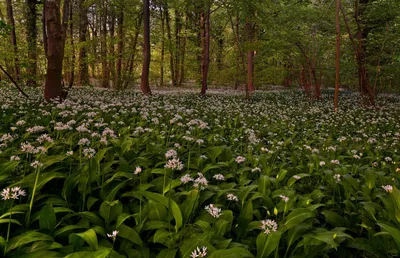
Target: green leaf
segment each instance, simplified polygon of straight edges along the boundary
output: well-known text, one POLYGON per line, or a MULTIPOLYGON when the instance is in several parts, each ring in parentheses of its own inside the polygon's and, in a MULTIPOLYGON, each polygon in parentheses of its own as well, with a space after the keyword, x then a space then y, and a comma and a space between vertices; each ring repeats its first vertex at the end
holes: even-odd
POLYGON ((339 227, 344 226, 345 223, 344 218, 337 213, 332 211, 327 210, 320 212, 324 215, 327 222, 336 227, 339 227))
POLYGON ((34 231, 29 231, 22 234, 16 236, 10 240, 9 241, 6 252, 7 253, 12 250, 23 246, 24 245, 34 242, 41 241, 54 241, 52 237, 46 234, 34 231))
POLYGON ((242 248, 236 247, 237 248, 225 249, 215 251, 209 256, 206 257, 213 258, 239 258, 237 257, 244 258, 253 258, 254 256, 247 250, 242 248))
POLYGON ((175 229, 177 233, 179 229, 182 226, 183 222, 182 214, 180 209, 178 205, 171 199, 169 199, 164 196, 160 194, 144 191, 140 191, 140 194, 146 197, 146 198, 156 200, 167 208, 170 208, 170 210, 175 220, 175 229))
POLYGON ((55 228, 57 221, 55 212, 53 207, 51 204, 47 204, 41 209, 40 214, 39 223, 40 229, 45 229, 49 231, 49 232, 53 232, 55 228))
POLYGON ((24 253, 23 257, 26 258, 60 258, 65 257, 65 255, 52 251, 45 250, 41 250, 39 251, 27 253, 24 253))
POLYGON ((118 228, 123 222, 124 224, 124 221, 132 217, 134 217, 134 215, 132 214, 123 213, 119 215, 117 219, 116 226, 114 227, 118 228))
POLYGON ((265 258, 274 251, 278 247, 282 233, 283 232, 276 231, 278 232, 273 232, 267 235, 263 232, 259 234, 256 240, 257 252, 257 258, 265 258))
POLYGON ((77 225, 68 225, 66 226, 61 228, 55 231, 53 235, 54 237, 58 237, 57 236, 69 231, 77 229, 81 229, 84 227, 77 225))
POLYGON ((293 227, 299 224, 305 220, 311 218, 315 217, 315 215, 313 212, 306 208, 298 208, 294 210, 287 216, 286 221, 282 230, 284 232, 293 227))
POLYGON ((93 251, 96 251, 98 248, 98 242, 96 232, 92 229, 90 229, 84 232, 75 234, 77 236, 81 238, 91 247, 93 251))
POLYGON ((248 201, 247 201, 244 207, 241 211, 239 215, 236 227, 234 231, 238 234, 239 237, 243 237, 245 234, 247 230, 247 228, 249 224, 253 219, 253 205, 251 200, 250 200, 248 201))
POLYGON ((126 239, 140 246, 143 246, 143 243, 138 233, 134 229, 123 224, 116 229, 119 231, 118 236, 122 238, 126 239))
MULTIPOLYGON (((153 242, 155 243, 159 243, 163 244, 170 239, 167 239, 172 236, 173 233, 171 232, 169 232, 164 229, 158 229, 155 233, 153 238, 153 242), (165 240, 167 241, 164 241, 165 240)), ((166 243, 165 245, 167 246, 166 243)))
POLYGON ((122 212, 122 210, 123 208, 121 203, 117 200, 113 201, 114 202, 104 201, 101 205, 99 211, 99 213, 103 218, 107 224, 108 225, 113 221, 115 221, 122 212))
POLYGON ((178 250, 179 249, 164 249, 155 257, 158 258, 173 258, 175 257, 178 250))
POLYGON ((167 214, 167 210, 165 206, 162 204, 158 202, 151 200, 150 199, 148 204, 149 210, 148 215, 150 220, 160 221, 165 220, 168 218, 167 214))
POLYGON ((400 250, 400 230, 386 223, 382 222, 378 223, 377 223, 382 229, 389 233, 390 237, 391 235, 395 241, 397 245, 398 250, 400 250))

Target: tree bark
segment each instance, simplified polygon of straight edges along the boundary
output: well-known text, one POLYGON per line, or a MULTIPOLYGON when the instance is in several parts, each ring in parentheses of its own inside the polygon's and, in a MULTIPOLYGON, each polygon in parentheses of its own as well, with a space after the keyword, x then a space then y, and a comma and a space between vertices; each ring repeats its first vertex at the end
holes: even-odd
POLYGON ((171 74, 172 86, 177 86, 177 83, 175 79, 175 70, 174 59, 174 55, 172 47, 172 40, 171 29, 170 24, 169 11, 167 6, 165 6, 165 14, 167 33, 168 43, 168 47, 170 55, 170 70, 171 74))
POLYGON ((122 59, 124 48, 124 32, 123 28, 124 20, 124 13, 122 8, 120 9, 118 20, 118 55, 116 67, 116 86, 119 90, 121 88, 122 84, 121 70, 122 66, 122 59))
POLYGON ((27 30, 28 55, 28 63, 27 72, 28 74, 27 85, 33 87, 37 86, 37 81, 36 83, 37 75, 37 32, 36 17, 37 13, 36 9, 37 1, 35 0, 27 0, 26 24, 27 30))
POLYGON ((340 22, 339 18, 340 4, 340 0, 336 0, 336 13, 335 11, 336 17, 335 21, 336 23, 336 66, 335 85, 334 104, 334 111, 337 112, 338 108, 338 98, 340 82, 340 22))
POLYGON ((179 86, 181 86, 185 79, 185 60, 186 52, 187 34, 188 18, 186 15, 185 19, 184 30, 184 34, 182 40, 180 53, 181 57, 180 67, 179 78, 179 83, 178 81, 179 86))
POLYGON ((161 52, 160 71, 160 87, 163 87, 164 85, 164 69, 165 51, 165 17, 164 12, 161 7, 160 9, 161 25, 161 52))
MULTIPOLYGON (((63 21, 60 20, 60 4, 61 0, 46 0, 45 5, 45 11, 48 46, 48 53, 47 58, 48 62, 45 86, 44 92, 44 96, 47 101, 58 99, 62 100, 63 93, 62 86, 62 66, 64 54, 64 49, 66 30, 66 22, 68 17, 63 16, 63 21)), ((69 0, 64 0, 63 15, 68 14, 69 0)))
POLYGON ((134 39, 133 38, 132 54, 131 54, 126 67, 128 68, 124 69, 128 72, 126 72, 124 77, 125 79, 123 88, 127 88, 129 82, 132 78, 133 69, 133 65, 136 55, 137 48, 138 42, 138 38, 140 29, 142 22, 143 15, 140 15, 140 16, 136 24, 134 39))
POLYGON ((202 45, 202 60, 201 64, 202 76, 202 81, 201 96, 204 96, 208 87, 208 73, 210 58, 209 60, 210 50, 210 7, 207 7, 207 11, 201 10, 200 19, 200 25, 202 33, 201 37, 202 45))
POLYGON ((143 0, 143 12, 144 34, 144 40, 143 51, 144 53, 142 70, 141 79, 141 90, 144 95, 151 95, 151 92, 149 84, 149 77, 150 59, 151 59, 150 52, 150 19, 149 0, 143 0))
POLYGON ((102 15, 101 19, 102 19, 102 27, 100 31, 101 35, 101 49, 102 69, 102 87, 105 88, 109 88, 109 73, 107 57, 107 1, 103 1, 102 11, 102 15))
POLYGON ((181 39, 181 26, 182 28, 181 21, 181 14, 178 12, 180 11, 175 10, 175 54, 175 70, 174 75, 175 73, 175 78, 176 86, 179 86, 180 70, 180 59, 181 39))
POLYGON ((12 4, 11 0, 6 0, 7 14, 8 22, 11 27, 11 43, 13 47, 14 57, 14 74, 16 81, 20 81, 20 70, 18 56, 18 51, 16 34, 15 27, 15 22, 14 17, 12 4))
POLYGON ((47 59, 48 53, 48 41, 46 27, 46 0, 44 0, 43 3, 42 20, 42 36, 43 38, 44 52, 47 59))
POLYGON ((69 11, 69 26, 70 38, 70 42, 72 50, 71 64, 71 68, 68 88, 72 88, 73 84, 74 84, 75 74, 75 61, 76 57, 75 54, 75 50, 73 28, 73 11, 72 4, 69 11))
POLYGON ((87 53, 86 38, 88 23, 87 11, 87 7, 85 5, 85 0, 79 0, 79 43, 80 47, 79 52, 79 62, 78 60, 79 66, 79 84, 82 85, 88 85, 89 83, 89 72, 87 58, 87 53))
POLYGON ((113 84, 113 88, 117 87, 116 86, 116 76, 115 69, 116 65, 115 60, 115 43, 114 45, 115 39, 115 12, 112 8, 109 17, 110 19, 109 23, 110 31, 110 54, 111 60, 109 66, 110 71, 111 75, 111 80, 113 84))

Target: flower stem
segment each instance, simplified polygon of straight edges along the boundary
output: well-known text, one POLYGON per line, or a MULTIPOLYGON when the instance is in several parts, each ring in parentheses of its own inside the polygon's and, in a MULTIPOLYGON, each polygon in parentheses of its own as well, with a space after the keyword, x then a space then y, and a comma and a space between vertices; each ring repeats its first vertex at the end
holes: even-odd
POLYGON ((27 228, 29 226, 31 213, 32 208, 34 199, 37 186, 38 180, 39 180, 40 170, 41 169, 37 168, 36 173, 35 181, 34 185, 30 202, 28 214, 27 215, 26 224, 27 228))

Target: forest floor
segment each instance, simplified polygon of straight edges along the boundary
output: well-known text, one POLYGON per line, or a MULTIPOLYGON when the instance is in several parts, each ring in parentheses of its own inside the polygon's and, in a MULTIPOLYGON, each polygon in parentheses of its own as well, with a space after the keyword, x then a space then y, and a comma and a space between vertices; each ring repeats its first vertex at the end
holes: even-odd
POLYGON ((39 90, 27 90, 31 97, 28 101, 13 90, 5 89, 0 92, 0 182, 2 192, 0 223, 0 245, 3 249, 3 257, 264 257, 307 257, 316 256, 343 257, 386 257, 398 254, 400 239, 400 182, 400 95, 382 95, 377 98, 379 109, 364 107, 357 94, 340 94, 339 112, 333 113, 333 94, 322 94, 321 101, 311 102, 300 91, 283 91, 255 92, 250 101, 244 101, 242 92, 210 90, 207 98, 199 98, 197 89, 183 92, 156 89, 154 96, 144 97, 137 91, 118 91, 81 88, 72 90, 64 104, 44 104, 39 90))

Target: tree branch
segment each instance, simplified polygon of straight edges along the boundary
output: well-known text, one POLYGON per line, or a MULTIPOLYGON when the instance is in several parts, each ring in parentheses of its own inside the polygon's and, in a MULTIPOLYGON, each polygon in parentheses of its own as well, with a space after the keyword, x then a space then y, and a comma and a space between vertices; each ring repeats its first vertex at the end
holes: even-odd
POLYGON ((0 68, 7 76, 13 83, 22 94, 27 98, 29 98, 29 97, 18 85, 9 73, 0 65, 0 68))

